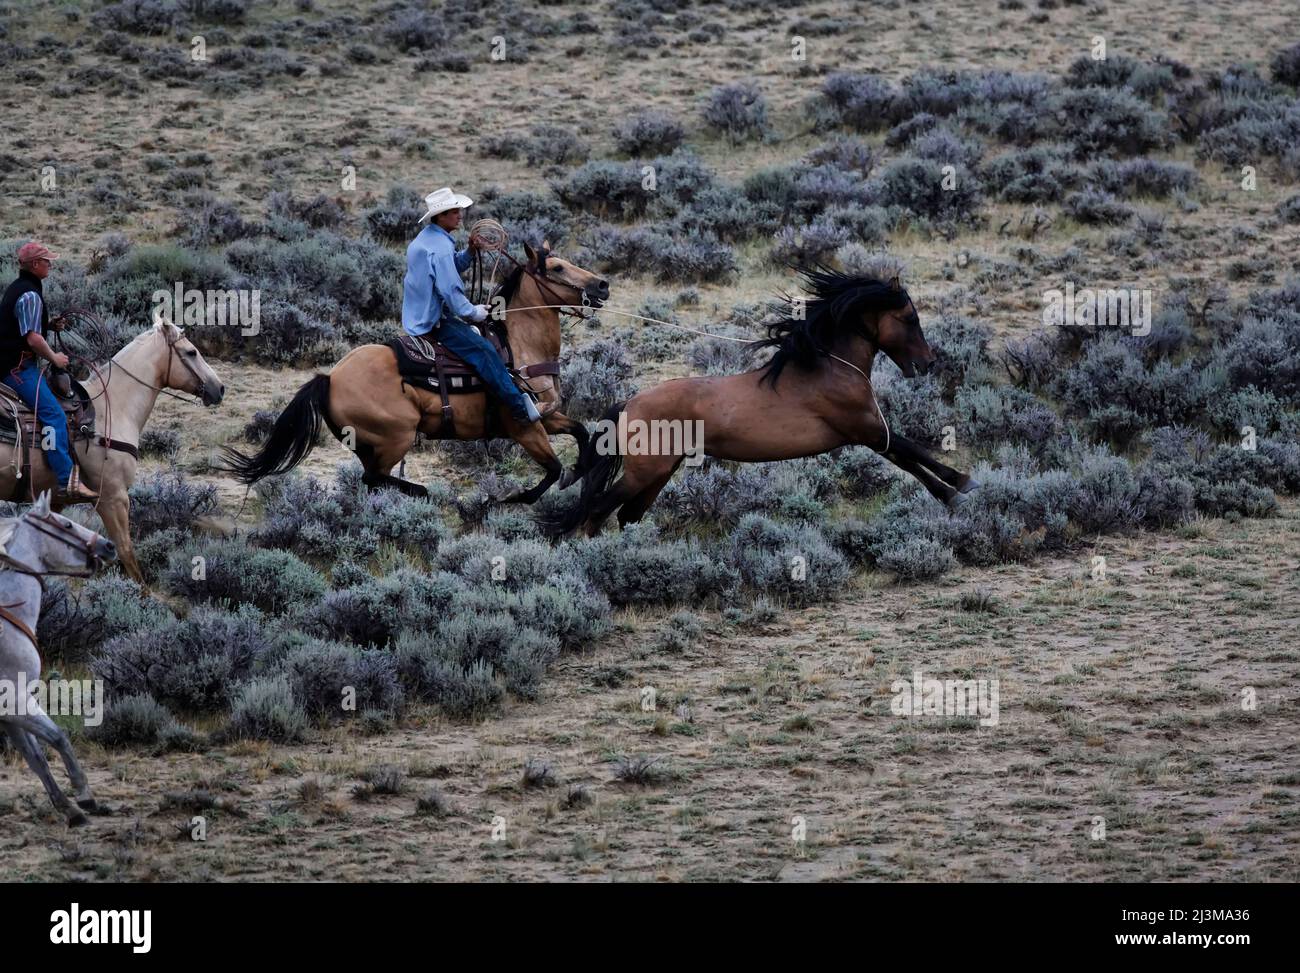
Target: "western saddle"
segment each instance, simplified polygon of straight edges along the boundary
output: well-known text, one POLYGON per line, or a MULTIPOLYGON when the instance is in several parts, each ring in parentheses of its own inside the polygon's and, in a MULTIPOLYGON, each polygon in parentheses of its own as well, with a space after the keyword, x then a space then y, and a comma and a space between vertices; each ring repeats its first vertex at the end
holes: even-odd
MULTIPOLYGON (((404 334, 387 343, 396 356, 399 374, 403 383, 414 387, 438 392, 441 400, 443 429, 449 438, 455 435, 454 412, 450 396, 482 391, 485 384, 471 366, 440 342, 404 334)), ((531 391, 526 380, 541 375, 560 376, 559 361, 541 362, 515 369, 509 342, 504 339, 504 329, 490 326, 479 330, 491 344, 516 381, 526 393, 531 391)))
MULTIPOLYGON (((0 444, 12 445, 16 453, 21 446, 21 474, 9 499, 16 502, 35 502, 32 474, 32 447, 42 439, 38 417, 11 388, 0 382, 0 444)), ((46 383, 64 411, 68 426, 70 445, 79 439, 97 442, 102 445, 128 453, 138 458, 138 449, 130 444, 109 440, 95 433, 95 407, 86 389, 69 374, 61 370, 51 370, 46 383)), ((75 450, 70 450, 74 467, 74 483, 78 472, 75 450)))

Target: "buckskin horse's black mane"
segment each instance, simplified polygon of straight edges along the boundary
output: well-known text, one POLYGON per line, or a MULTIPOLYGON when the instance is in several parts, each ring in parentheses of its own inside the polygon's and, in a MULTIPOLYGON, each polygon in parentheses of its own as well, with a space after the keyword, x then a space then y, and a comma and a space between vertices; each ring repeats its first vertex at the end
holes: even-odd
MULTIPOLYGON (((502 282, 496 294, 508 304, 515 296, 522 280, 523 274, 526 268, 524 264, 516 263, 513 269, 502 282)), ((541 273, 545 273, 547 259, 550 255, 550 251, 544 247, 538 247, 535 252, 537 256, 537 265, 541 273)))
POLYGON ((755 348, 773 347, 776 351, 764 366, 761 381, 770 381, 774 387, 785 367, 792 362, 803 368, 812 368, 842 336, 851 334, 860 328, 863 313, 898 309, 906 306, 910 299, 905 289, 895 287, 889 282, 821 267, 803 274, 804 289, 808 293, 801 320, 790 314, 790 299, 774 302, 770 310, 783 316, 767 326, 768 337, 756 343, 755 348))
POLYGON ((507 304, 511 301, 517 292, 523 276, 524 268, 522 265, 515 267, 502 282, 496 294, 507 304))

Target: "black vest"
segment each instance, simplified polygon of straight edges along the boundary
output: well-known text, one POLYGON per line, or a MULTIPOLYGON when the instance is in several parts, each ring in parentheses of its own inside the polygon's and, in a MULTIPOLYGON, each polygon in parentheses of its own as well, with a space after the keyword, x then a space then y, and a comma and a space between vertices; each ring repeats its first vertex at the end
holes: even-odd
POLYGON ((26 270, 20 270, 19 276, 5 291, 0 301, 0 375, 6 375, 20 363, 22 353, 28 350, 26 336, 21 333, 16 312, 16 305, 21 295, 34 291, 41 299, 41 328, 43 334, 47 334, 49 318, 48 308, 43 297, 42 280, 26 270))

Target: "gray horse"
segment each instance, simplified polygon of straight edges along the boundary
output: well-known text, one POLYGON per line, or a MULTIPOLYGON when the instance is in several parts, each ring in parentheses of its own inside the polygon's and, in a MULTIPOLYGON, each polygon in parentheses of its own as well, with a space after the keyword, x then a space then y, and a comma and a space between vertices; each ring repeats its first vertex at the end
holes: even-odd
POLYGON ((50 510, 50 495, 47 490, 21 517, 0 520, 0 697, 11 703, 0 708, 0 727, 41 780, 55 808, 64 814, 70 826, 86 824, 87 816, 71 804, 54 780, 42 744, 52 745, 61 755, 75 791, 77 805, 91 812, 98 808, 86 777, 74 755, 68 735, 46 714, 36 699, 20 689, 40 679, 41 661, 34 635, 41 608, 44 575, 87 577, 104 561, 115 559, 117 550, 110 540, 50 510))

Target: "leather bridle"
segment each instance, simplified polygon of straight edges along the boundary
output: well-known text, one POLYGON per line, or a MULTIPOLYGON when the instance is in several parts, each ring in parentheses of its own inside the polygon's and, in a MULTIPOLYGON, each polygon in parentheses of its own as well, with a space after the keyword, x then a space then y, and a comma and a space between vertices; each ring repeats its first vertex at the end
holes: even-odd
MULTIPOLYGON (((85 433, 86 437, 92 439, 101 446, 128 454, 138 460, 140 451, 137 445, 111 438, 111 401, 108 390, 114 366, 138 384, 150 390, 164 394, 183 402, 192 401, 162 386, 155 386, 138 377, 114 358, 110 358, 106 366, 106 375, 101 372, 97 364, 81 356, 72 356, 85 363, 100 378, 101 390, 89 398, 92 403, 102 395, 108 407, 108 414, 105 418, 106 435, 92 435, 90 431, 85 433)), ((168 349, 168 360, 164 377, 170 375, 173 357, 180 361, 202 389, 207 384, 195 367, 191 365, 186 356, 177 352, 175 346, 183 335, 177 327, 177 336, 174 340, 164 331, 164 336, 168 349)), ((203 405, 201 394, 198 400, 203 405)))
MULTIPOLYGON (((164 376, 169 375, 173 359, 179 360, 186 369, 197 382, 201 391, 207 383, 185 356, 176 351, 176 345, 183 336, 178 327, 176 339, 172 338, 164 332, 168 350, 168 361, 164 376)), ((111 379, 112 369, 116 367, 139 384, 156 392, 168 395, 181 401, 190 401, 165 386, 154 386, 135 375, 114 359, 110 359, 107 365, 108 377, 104 382, 103 392, 107 391, 107 380, 111 379)), ((189 393, 195 395, 199 395, 202 403, 201 393, 189 393)))
MULTIPOLYGON (((571 289, 577 289, 573 285, 546 277, 544 269, 539 271, 525 263, 521 263, 507 251, 500 252, 522 272, 532 278, 544 296, 560 307, 560 313, 566 313, 586 321, 590 316, 577 311, 567 310, 578 306, 567 300, 555 290, 556 286, 561 286, 571 289)), ((527 389, 535 395, 539 394, 527 380, 542 375, 552 376, 554 389, 557 399, 560 395, 559 378, 561 367, 559 361, 544 361, 513 369, 527 389)), ((596 309, 591 303, 585 289, 578 289, 582 300, 581 307, 596 309)), ((509 346, 508 325, 505 329, 505 344, 509 346)))
MULTIPOLYGON (((95 553, 96 544, 103 538, 95 531, 84 541, 70 528, 60 524, 53 513, 39 514, 29 509, 20 519, 39 531, 75 549, 84 549, 86 556, 86 566, 85 571, 37 570, 17 560, 7 553, 0 554, 0 559, 13 570, 36 578, 43 596, 45 592, 44 576, 89 577, 98 567, 102 559, 95 553)), ((40 651, 36 634, 24 621, 8 610, 16 605, 0 605, 0 618, 9 623, 28 638, 39 657, 40 651)))
POLYGON ((86 558, 85 570, 56 570, 36 569, 17 560, 7 553, 0 554, 0 558, 15 571, 37 577, 40 581, 44 576, 89 577, 99 567, 102 559, 95 552, 96 545, 103 539, 101 534, 93 532, 83 541, 75 530, 60 523, 54 513, 39 514, 30 509, 20 519, 38 531, 68 546, 84 551, 86 558))

